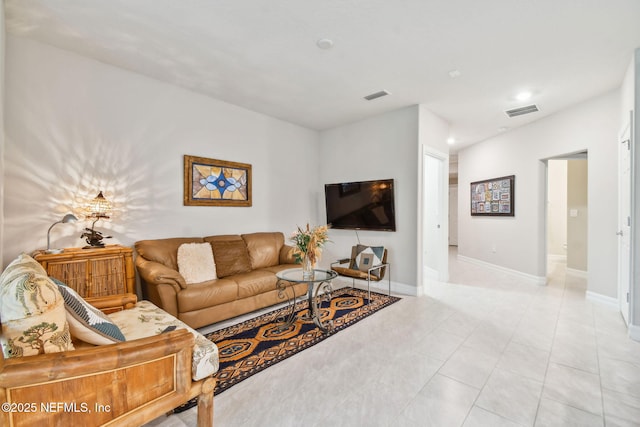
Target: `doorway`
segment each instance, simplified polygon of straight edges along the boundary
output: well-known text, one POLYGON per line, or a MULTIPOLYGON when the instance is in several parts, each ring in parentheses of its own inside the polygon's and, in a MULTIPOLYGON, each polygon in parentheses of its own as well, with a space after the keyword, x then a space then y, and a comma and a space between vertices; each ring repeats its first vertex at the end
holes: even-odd
POLYGON ((448 155, 425 148, 423 158, 422 187, 423 191, 422 204, 422 266, 423 280, 448 281, 448 169, 447 165, 448 155))
POLYGON ((555 157, 547 160, 547 201, 546 224, 546 247, 547 275, 552 274, 551 267, 560 265, 569 274, 586 279, 588 274, 588 156, 586 151, 555 157))

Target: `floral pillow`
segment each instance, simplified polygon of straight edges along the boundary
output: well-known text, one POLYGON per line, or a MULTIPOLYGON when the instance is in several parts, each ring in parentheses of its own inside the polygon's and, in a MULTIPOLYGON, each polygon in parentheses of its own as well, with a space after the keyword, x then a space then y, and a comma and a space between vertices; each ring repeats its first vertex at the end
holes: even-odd
POLYGON ((22 254, 9 265, 0 277, 0 321, 2 325, 2 333, 0 339, 4 356, 8 358, 74 350, 65 313, 64 301, 56 285, 44 274, 41 266, 27 254, 22 254))

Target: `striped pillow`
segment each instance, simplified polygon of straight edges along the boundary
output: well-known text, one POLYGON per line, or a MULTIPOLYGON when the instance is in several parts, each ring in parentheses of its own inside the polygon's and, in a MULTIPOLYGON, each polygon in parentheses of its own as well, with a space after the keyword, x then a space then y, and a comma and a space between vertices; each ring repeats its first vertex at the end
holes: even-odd
POLYGON ((65 307, 67 315, 67 320, 72 336, 85 342, 96 345, 103 345, 121 342, 126 340, 119 327, 112 322, 105 314, 88 303, 79 295, 74 290, 55 278, 50 278, 56 283, 65 303, 65 307))

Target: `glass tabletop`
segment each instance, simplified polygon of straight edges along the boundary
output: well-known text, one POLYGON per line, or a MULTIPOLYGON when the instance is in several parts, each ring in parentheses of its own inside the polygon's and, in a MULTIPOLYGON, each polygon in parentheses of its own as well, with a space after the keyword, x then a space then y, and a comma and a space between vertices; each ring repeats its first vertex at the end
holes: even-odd
POLYGON ((314 269, 314 277, 310 279, 303 278, 303 274, 302 268, 294 268, 281 271, 276 274, 277 278, 281 280, 285 280, 291 282, 307 283, 312 282, 317 282, 328 281, 333 279, 338 276, 335 271, 330 270, 314 269))

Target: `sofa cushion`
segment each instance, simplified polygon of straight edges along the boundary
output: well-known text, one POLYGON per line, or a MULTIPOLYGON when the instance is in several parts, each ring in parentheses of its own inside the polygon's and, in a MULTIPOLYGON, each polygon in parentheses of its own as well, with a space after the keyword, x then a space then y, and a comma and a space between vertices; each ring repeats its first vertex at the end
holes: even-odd
POLYGON ((217 372, 219 365, 218 347, 199 333, 174 317, 160 309, 148 301, 138 301, 135 307, 110 314, 109 318, 122 330, 127 340, 132 340, 157 335, 167 330, 176 329, 187 329, 195 336, 192 360, 192 378, 196 381, 207 377, 217 372))
POLYGON ((5 357, 16 357, 66 351, 74 349, 69 331, 63 299, 56 284, 45 275, 41 266, 27 254, 22 254, 10 264, 0 277, 0 321, 2 325, 2 332, 0 340, 5 357))
POLYGON ((143 240, 135 243, 135 247, 138 255, 142 256, 144 259, 162 264, 177 271, 178 270, 177 257, 178 248, 185 243, 203 243, 203 238, 169 238, 167 239, 143 240))
POLYGON ((251 264, 246 246, 243 240, 225 241, 210 241, 213 250, 214 258, 216 262, 217 277, 222 278, 233 275, 251 271, 251 264))
POLYGON ((235 281, 227 279, 218 279, 216 280, 190 285, 177 294, 179 313, 189 312, 222 304, 229 302, 234 301, 238 298, 238 286, 235 281))
POLYGON ((273 266, 279 264, 280 258, 280 251, 284 244, 284 235, 279 232, 259 232, 261 233, 242 234, 242 238, 246 244, 247 249, 251 263, 251 268, 254 270, 260 268, 273 266))
POLYGON ((279 264, 296 264, 295 252, 295 248, 292 246, 287 245, 283 245, 280 251, 279 258, 279 264))
POLYGON ((57 285, 60 292, 64 300, 67 318, 71 335, 79 340, 96 345, 105 345, 125 341, 125 337, 117 326, 103 313, 88 303, 71 288, 59 280, 51 278, 57 285))
POLYGON ((240 299, 250 297, 267 292, 275 290, 277 279, 274 273, 263 269, 259 270, 255 270, 247 273, 234 275, 232 278, 238 285, 238 295, 240 299))
POLYGON ((293 263, 284 264, 280 264, 275 266, 267 267, 261 269, 258 271, 267 271, 276 274, 287 269, 300 268, 300 264, 296 264, 292 262, 293 263))
POLYGON ((209 243, 204 242, 202 243, 185 243, 179 246, 177 256, 178 271, 183 277, 187 284, 200 283, 216 279, 216 267, 213 256, 212 248, 209 243))

